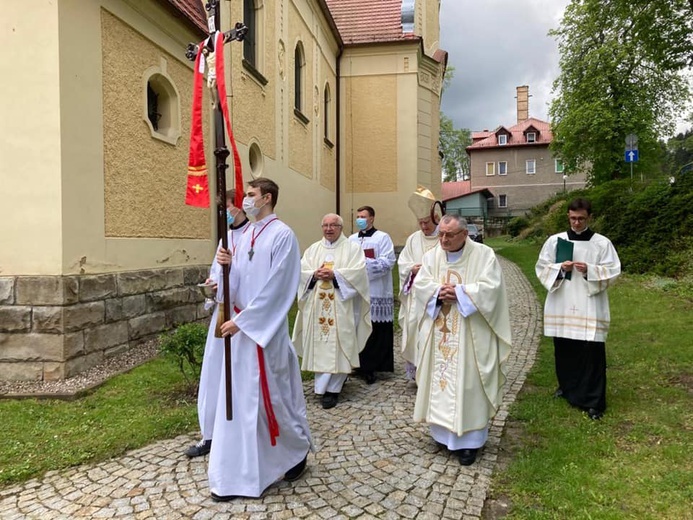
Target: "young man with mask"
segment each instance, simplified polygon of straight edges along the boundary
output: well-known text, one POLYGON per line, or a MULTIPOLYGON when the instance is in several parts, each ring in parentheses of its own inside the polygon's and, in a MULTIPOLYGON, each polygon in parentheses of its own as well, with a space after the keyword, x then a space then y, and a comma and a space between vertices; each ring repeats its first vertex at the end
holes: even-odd
MULTIPOLYGON (((217 261, 215 257, 205 284, 216 286, 216 300, 209 300, 209 304, 215 307, 210 323, 205 347, 198 391, 198 417, 202 438, 198 443, 190 447, 185 451, 185 455, 191 458, 206 455, 210 452, 221 372, 217 369, 223 364, 223 348, 224 342, 220 335, 220 307, 217 303, 223 301, 222 267, 217 261)), ((228 190, 226 194, 226 210, 228 229, 228 242, 231 252, 235 250, 234 244, 240 242, 243 233, 249 222, 244 212, 233 205, 236 190, 228 190)), ((221 240, 216 251, 221 248, 221 240)))
POLYGON ((585 411, 590 419, 597 420, 602 416, 606 408, 606 366, 605 343, 610 322, 610 314, 607 290, 621 273, 620 260, 614 247, 608 238, 589 229, 591 214, 591 203, 585 199, 577 198, 568 205, 569 230, 552 236, 544 244, 535 267, 536 274, 544 287, 548 290, 544 311, 544 334, 554 340, 555 368, 558 384, 555 396, 564 398, 573 406, 585 411))
POLYGON ((394 303, 392 270, 396 261, 393 242, 388 234, 378 230, 374 226, 375 210, 369 206, 363 206, 357 209, 356 225, 360 232, 350 235, 349 240, 358 244, 364 252, 369 283, 372 332, 360 356, 360 372, 368 385, 376 382, 376 372, 394 372, 393 337, 394 303))
MULTIPOLYGON (((214 426, 214 441, 211 448, 208 475, 212 499, 216 501, 229 501, 236 497, 259 497, 267 487, 282 477, 289 482, 298 479, 306 468, 307 455, 312 445, 298 360, 289 337, 287 315, 294 301, 300 279, 300 256, 298 243, 293 231, 273 214, 280 188, 273 181, 259 177, 248 184, 242 209, 255 221, 246 228, 234 254, 229 285, 235 314, 221 326, 222 336, 231 336, 233 404, 233 420, 227 421, 225 410, 225 377, 222 373, 214 426)), ((229 250, 221 250, 216 257, 219 263, 230 263, 231 257, 229 250)), ((223 372, 223 363, 218 368, 223 372)))

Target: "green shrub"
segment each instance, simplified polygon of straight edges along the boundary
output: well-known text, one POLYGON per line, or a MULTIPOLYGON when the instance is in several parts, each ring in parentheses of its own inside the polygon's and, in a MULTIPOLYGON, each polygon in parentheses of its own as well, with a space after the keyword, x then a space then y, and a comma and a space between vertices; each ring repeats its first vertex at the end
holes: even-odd
POLYGON ((514 217, 508 222, 507 229, 511 237, 517 237, 523 230, 529 226, 529 220, 525 217, 519 216, 521 217, 514 217))
POLYGON ((199 381, 207 334, 207 327, 199 323, 189 323, 178 326, 173 332, 165 333, 160 336, 161 352, 175 361, 186 380, 190 384, 197 384, 199 381))

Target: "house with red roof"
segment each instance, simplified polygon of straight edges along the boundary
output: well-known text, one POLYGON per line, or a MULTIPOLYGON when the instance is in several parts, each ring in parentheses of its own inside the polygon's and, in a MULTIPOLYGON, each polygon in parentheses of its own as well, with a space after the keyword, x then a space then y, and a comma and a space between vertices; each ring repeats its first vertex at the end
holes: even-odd
POLYGON ((488 214, 492 217, 511 217, 525 214, 534 206, 562 191, 583 188, 586 182, 585 173, 568 176, 564 175, 562 161, 551 152, 549 146, 553 139, 550 123, 528 116, 529 86, 518 86, 517 91, 517 123, 512 126, 500 126, 492 131, 472 132, 472 144, 465 148, 470 158, 470 183, 473 190, 486 189, 492 194, 488 202, 488 214))
MULTIPOLYGON (((5 196, 0 207, 0 379, 65 379, 153 338, 180 323, 208 317, 197 283, 206 279, 217 243, 214 145, 210 90, 203 88, 202 122, 210 188, 210 209, 185 205, 193 91, 193 63, 185 57, 189 42, 197 46, 208 37, 208 0, 98 0, 37 2, 3 0, 1 46, 21 50, 21 60, 12 52, 0 56, 0 130, 0 185, 5 196)), ((244 41, 229 41, 223 50, 227 100, 245 182, 260 177, 272 178, 281 186, 276 214, 293 228, 303 249, 320 238, 320 217, 332 211, 343 215, 346 235, 353 232, 356 208, 368 204, 376 209, 378 225, 400 246, 418 224, 405 202, 420 184, 439 196, 441 173, 438 152, 440 95, 448 55, 439 46, 439 0, 219 0, 221 28, 225 32, 241 22, 249 29, 244 41)), ((227 187, 233 187, 233 167, 227 169, 227 187)))

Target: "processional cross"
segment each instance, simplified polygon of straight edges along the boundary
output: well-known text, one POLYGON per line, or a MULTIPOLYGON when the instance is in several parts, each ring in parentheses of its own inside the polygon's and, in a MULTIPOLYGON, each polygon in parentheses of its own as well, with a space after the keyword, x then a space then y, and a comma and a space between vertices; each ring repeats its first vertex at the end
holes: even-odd
MULTIPOLYGON (((196 61, 198 53, 202 52, 210 66, 208 73, 208 84, 213 102, 214 114, 213 126, 214 130, 214 153, 215 159, 217 203, 217 234, 223 248, 228 250, 228 242, 226 212, 226 171, 228 167, 226 161, 230 153, 226 145, 224 125, 224 111, 234 153, 234 165, 236 196, 233 204, 237 207, 242 207, 243 189, 242 176, 240 162, 231 130, 226 97, 223 56, 223 45, 231 41, 242 41, 247 33, 247 27, 239 22, 229 31, 221 32, 220 13, 220 0, 202 0, 203 5, 208 14, 208 23, 209 37, 200 44, 189 43, 187 47, 186 56, 190 61, 196 61), (222 48, 216 48, 220 43, 222 48), (222 59, 215 60, 215 56, 222 59)), ((231 353, 231 338, 227 335, 224 339, 224 355, 226 416, 227 420, 233 420, 231 353)), ((223 295, 223 320, 227 322, 230 318, 229 265, 222 265, 223 295)))

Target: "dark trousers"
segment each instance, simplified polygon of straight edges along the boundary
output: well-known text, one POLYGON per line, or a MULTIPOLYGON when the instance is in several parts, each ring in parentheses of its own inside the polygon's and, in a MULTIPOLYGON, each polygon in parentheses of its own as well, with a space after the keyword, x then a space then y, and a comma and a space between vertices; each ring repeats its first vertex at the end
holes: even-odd
POLYGON ((367 341, 364 350, 359 354, 360 368, 361 372, 394 372, 393 333, 393 322, 372 322, 372 332, 367 341))
POLYGON ((555 368, 559 387, 563 393, 563 397, 572 405, 585 410, 592 408, 600 412, 606 410, 606 359, 604 342, 594 342, 554 337, 555 368))

